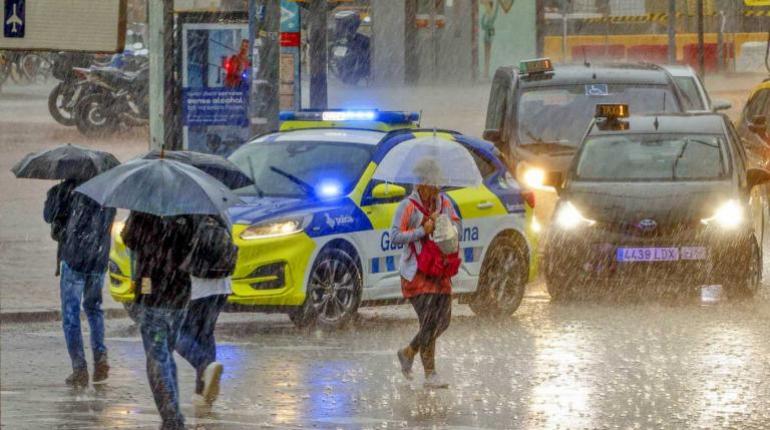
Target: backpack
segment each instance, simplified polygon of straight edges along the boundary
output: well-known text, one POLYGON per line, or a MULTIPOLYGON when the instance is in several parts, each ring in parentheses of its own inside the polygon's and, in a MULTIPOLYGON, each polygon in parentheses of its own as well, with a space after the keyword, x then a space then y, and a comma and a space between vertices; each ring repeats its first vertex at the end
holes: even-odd
POLYGON ((233 243, 230 230, 223 221, 207 215, 198 225, 193 236, 191 252, 181 266, 192 275, 199 278, 212 279, 224 278, 232 275, 237 261, 238 249, 233 243))
MULTIPOLYGON (((416 247, 411 243, 412 251, 416 254, 417 266, 418 271, 429 277, 436 278, 450 278, 458 274, 461 261, 459 255, 459 251, 448 254, 444 254, 437 244, 430 238, 426 236, 421 239, 421 249, 420 254, 416 253, 416 247)), ((430 217, 430 213, 414 199, 410 199, 416 208, 422 213, 424 217, 430 217)))

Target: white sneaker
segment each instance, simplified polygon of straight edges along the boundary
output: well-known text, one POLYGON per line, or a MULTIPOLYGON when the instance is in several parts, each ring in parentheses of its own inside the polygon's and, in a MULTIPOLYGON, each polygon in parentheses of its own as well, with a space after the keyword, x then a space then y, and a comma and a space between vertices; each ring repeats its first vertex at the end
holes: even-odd
POLYGON ((437 373, 432 373, 426 376, 423 384, 424 388, 435 389, 445 389, 449 388, 449 383, 445 382, 439 377, 437 373))
POLYGON ((202 396, 209 405, 213 404, 218 396, 220 389, 220 382, 223 370, 223 365, 218 362, 213 362, 208 365, 204 371, 203 377, 204 385, 202 396))
POLYGON ((193 394, 191 401, 192 405, 196 408, 208 407, 209 405, 201 394, 193 394))

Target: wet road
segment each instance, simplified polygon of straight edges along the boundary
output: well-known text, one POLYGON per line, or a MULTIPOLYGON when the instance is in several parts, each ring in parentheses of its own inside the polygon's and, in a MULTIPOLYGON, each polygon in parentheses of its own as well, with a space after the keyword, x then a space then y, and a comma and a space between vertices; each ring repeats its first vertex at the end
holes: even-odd
MULTIPOLYGON (((412 335, 417 325, 409 307, 368 308, 352 330, 329 334, 295 330, 284 316, 225 315, 218 328, 220 358, 226 369, 222 396, 212 411, 194 411, 190 403, 193 376, 191 367, 178 358, 183 407, 190 424, 209 429, 272 428, 602 428, 711 428, 762 429, 770 424, 770 300, 704 303, 697 299, 609 300, 552 305, 546 295, 537 292, 529 296, 514 317, 498 323, 475 318, 466 306, 456 305, 452 325, 439 344, 438 370, 451 384, 451 390, 424 390, 419 379, 405 383, 396 366, 394 351, 412 335)), ((1 339, 2 401, 2 426, 9 429, 88 428, 154 429, 159 424, 144 373, 144 356, 136 330, 128 320, 108 321, 108 340, 113 370, 109 383, 102 389, 76 393, 62 385, 69 366, 58 323, 3 326, 1 339)))

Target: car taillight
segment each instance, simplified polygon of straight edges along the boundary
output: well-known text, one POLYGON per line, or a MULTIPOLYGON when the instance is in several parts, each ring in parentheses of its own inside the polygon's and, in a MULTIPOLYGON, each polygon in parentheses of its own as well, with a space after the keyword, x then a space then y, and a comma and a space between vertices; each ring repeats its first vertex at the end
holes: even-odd
POLYGON ((536 200, 534 191, 528 190, 522 192, 522 196, 525 201, 530 208, 534 209, 535 207, 536 200))

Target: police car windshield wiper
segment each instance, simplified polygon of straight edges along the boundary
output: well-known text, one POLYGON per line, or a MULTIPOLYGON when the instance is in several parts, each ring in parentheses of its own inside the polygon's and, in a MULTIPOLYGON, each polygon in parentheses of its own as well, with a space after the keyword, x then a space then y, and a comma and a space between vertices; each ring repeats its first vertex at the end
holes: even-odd
POLYGON ((270 170, 286 178, 299 187, 305 194, 310 195, 314 195, 315 191, 314 187, 296 176, 281 169, 274 166, 269 166, 270 170))

